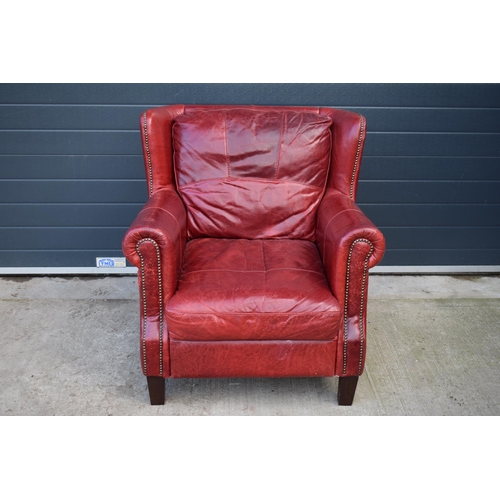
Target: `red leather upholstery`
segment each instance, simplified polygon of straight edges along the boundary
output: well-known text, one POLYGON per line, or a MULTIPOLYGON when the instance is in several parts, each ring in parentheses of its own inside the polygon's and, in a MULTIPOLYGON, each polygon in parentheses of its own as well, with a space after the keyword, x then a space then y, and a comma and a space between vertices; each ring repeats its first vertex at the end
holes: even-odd
POLYGON ((180 115, 184 112, 184 105, 173 105, 149 110, 143 113, 140 122, 143 150, 148 188, 149 197, 159 189, 174 186, 173 158, 172 135, 172 126, 176 117, 180 115))
POLYGON ((154 377, 224 377, 357 376, 363 372, 366 353, 368 269, 381 261, 386 246, 383 236, 354 203, 366 129, 364 118, 354 113, 335 109, 246 106, 191 106, 177 105, 149 110, 140 117, 149 199, 123 239, 123 250, 130 262, 139 268, 139 292, 141 303, 141 359, 144 374, 154 377))
POLYGON ((331 148, 330 118, 313 113, 286 111, 257 111, 239 108, 193 112, 177 117, 173 130, 177 187, 188 212, 188 234, 190 238, 208 237, 225 238, 289 238, 314 240, 316 211, 324 191, 328 174, 331 148))
POLYGON ((172 188, 157 190, 143 208, 124 237, 122 246, 124 253, 133 265, 138 267, 141 304, 141 359, 144 374, 154 376, 170 376, 168 337, 165 333, 164 308, 176 290, 186 239, 186 216, 184 207, 177 193, 172 188))
POLYGON ((170 345, 172 360, 172 371, 171 376, 175 378, 262 377, 312 377, 333 376, 335 372, 335 354, 337 346, 336 341, 224 341, 196 342, 180 341, 172 339, 170 345))
POLYGON ((170 338, 189 341, 231 340, 325 340, 337 339, 341 314, 340 305, 331 293, 316 246, 310 242, 302 240, 275 240, 219 239, 205 238, 190 241, 186 247, 183 270, 178 289, 167 305, 166 314, 170 338))
POLYGON ((337 109, 327 108, 320 108, 320 113, 329 117, 332 121, 331 131, 332 131, 333 142, 331 154, 331 165, 328 189, 337 190, 345 194, 355 201, 356 197, 360 166, 364 143, 366 136, 366 122, 364 117, 351 112, 337 109))

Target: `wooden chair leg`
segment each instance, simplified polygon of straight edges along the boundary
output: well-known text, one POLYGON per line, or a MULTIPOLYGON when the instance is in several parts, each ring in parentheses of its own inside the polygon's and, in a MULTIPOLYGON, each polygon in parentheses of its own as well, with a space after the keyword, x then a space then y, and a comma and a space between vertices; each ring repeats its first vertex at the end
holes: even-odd
POLYGON ((354 397, 359 376, 346 376, 339 378, 338 393, 338 404, 344 406, 351 406, 353 402, 354 397))
POLYGON ((151 405, 164 405, 165 399, 165 380, 163 377, 151 376, 147 376, 147 380, 150 398, 151 405))

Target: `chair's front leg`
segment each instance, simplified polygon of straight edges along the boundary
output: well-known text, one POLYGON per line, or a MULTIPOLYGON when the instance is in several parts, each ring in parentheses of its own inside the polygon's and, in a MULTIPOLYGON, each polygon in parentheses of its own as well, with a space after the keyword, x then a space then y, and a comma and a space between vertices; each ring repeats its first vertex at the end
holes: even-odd
POLYGON ((150 401, 151 405, 164 405, 165 401, 165 378, 161 377, 153 376, 148 376, 147 379, 149 393, 150 397, 150 401))
POLYGON ((351 406, 353 402, 359 376, 345 376, 339 378, 338 391, 338 404, 344 406, 351 406))

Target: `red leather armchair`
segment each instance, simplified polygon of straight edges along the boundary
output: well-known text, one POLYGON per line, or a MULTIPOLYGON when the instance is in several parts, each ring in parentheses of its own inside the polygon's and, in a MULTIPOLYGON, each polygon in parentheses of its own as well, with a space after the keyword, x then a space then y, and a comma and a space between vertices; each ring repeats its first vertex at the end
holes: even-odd
POLYGON ((339 377, 338 404, 352 404, 358 378, 363 372, 366 353, 366 324, 368 269, 381 261, 386 246, 383 236, 354 203, 366 128, 364 116, 331 108, 236 106, 192 106, 176 105, 147 110, 140 119, 149 199, 124 237, 122 250, 130 262, 138 267, 140 306, 140 348, 143 373, 147 376, 151 404, 164 404, 166 377, 339 377))

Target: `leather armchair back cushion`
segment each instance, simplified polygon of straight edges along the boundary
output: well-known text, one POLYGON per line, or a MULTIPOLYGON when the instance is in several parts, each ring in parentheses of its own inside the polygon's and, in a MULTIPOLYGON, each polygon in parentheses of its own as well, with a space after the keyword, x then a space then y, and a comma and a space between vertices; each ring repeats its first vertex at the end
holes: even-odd
POLYGON ((329 170, 332 142, 330 129, 331 118, 310 112, 253 110, 241 108, 230 108, 191 112, 177 116, 173 127, 174 165, 177 187, 188 213, 188 237, 241 238, 253 239, 264 238, 290 238, 314 241, 316 211, 324 193, 329 170))

